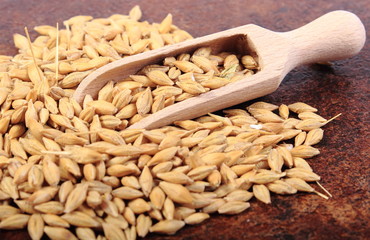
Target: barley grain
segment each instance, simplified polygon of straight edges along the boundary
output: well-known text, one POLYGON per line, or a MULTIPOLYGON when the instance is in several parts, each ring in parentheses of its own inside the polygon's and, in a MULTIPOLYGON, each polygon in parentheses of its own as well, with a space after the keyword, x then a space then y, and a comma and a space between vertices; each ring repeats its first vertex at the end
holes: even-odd
POLYGON ((183 186, 179 184, 170 183, 168 182, 163 181, 159 183, 159 186, 166 194, 168 196, 175 202, 180 203, 190 203, 193 201, 193 197, 190 194, 189 190, 187 189, 183 186))
POLYGON ((60 240, 64 239, 77 240, 76 236, 71 232, 68 230, 64 228, 59 227, 55 227, 45 226, 44 229, 44 231, 49 238, 55 240, 60 240))
POLYGON ((306 181, 319 181, 320 179, 320 177, 318 175, 307 169, 301 168, 294 168, 286 170, 286 176, 292 178, 298 178, 302 179, 306 181))
POLYGON ((250 203, 246 202, 238 201, 230 201, 226 203, 219 208, 218 209, 218 213, 223 214, 237 214, 242 212, 246 209, 250 207, 250 203))
POLYGON ((174 234, 185 225, 185 222, 178 220, 164 220, 157 223, 150 227, 150 232, 154 232, 167 234, 171 235, 174 234))
POLYGON ((89 186, 89 184, 87 183, 81 183, 77 185, 76 186, 72 191, 71 191, 66 200, 65 207, 64 213, 69 213, 76 209, 85 201, 87 194, 87 190, 89 186))
POLYGON ((270 193, 268 189, 265 185, 260 185, 260 184, 258 185, 253 185, 253 193, 256 198, 261 201, 267 204, 271 203, 270 193))
POLYGON ((72 225, 80 227, 98 227, 100 224, 90 216, 80 211, 72 211, 74 212, 67 213, 61 216, 61 218, 68 222, 71 226, 72 225))
POLYGON ((32 240, 37 240, 42 238, 44 230, 44 221, 41 216, 40 214, 34 214, 30 216, 27 227, 28 231, 29 234, 32 240))
POLYGON ((84 240, 95 240, 96 238, 95 234, 93 230, 89 228, 78 227, 77 229, 76 227, 76 234, 79 239, 84 240))

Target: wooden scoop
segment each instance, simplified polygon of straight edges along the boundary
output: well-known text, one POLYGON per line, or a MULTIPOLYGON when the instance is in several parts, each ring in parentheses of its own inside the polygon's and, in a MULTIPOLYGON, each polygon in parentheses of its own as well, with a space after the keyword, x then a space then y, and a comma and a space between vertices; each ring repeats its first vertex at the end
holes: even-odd
POLYGON ((86 94, 96 97, 99 90, 109 81, 117 82, 137 72, 145 66, 162 61, 165 57, 176 56, 182 53, 189 53, 201 47, 211 47, 214 52, 229 51, 253 55, 257 60, 261 69, 256 74, 241 80, 167 107, 153 114, 130 126, 131 129, 138 128, 152 129, 167 125, 179 120, 191 119, 199 116, 269 94, 275 91, 288 72, 297 66, 305 64, 337 60, 351 57, 355 55, 362 49, 366 38, 364 26, 358 17, 350 12, 342 11, 335 11, 327 14, 306 25, 295 30, 283 33, 271 31, 252 24, 239 27, 161 48, 132 56, 126 57, 121 60, 115 61, 98 69, 85 78, 75 91, 74 98, 81 103, 86 94))

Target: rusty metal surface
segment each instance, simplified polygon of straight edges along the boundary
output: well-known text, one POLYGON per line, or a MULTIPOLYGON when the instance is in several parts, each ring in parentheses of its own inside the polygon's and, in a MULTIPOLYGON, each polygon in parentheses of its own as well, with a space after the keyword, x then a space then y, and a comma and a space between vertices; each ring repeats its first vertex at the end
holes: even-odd
MULTIPOLYGON (((295 69, 287 76, 280 87, 274 94, 258 99, 276 104, 302 101, 318 108, 322 116, 329 118, 339 113, 344 115, 324 127, 325 137, 317 146, 322 154, 309 161, 313 168, 322 178, 321 182, 334 196, 329 200, 325 200, 315 195, 302 193, 291 196, 272 196, 272 204, 268 205, 252 200, 250 209, 243 213, 235 216, 215 216, 199 225, 185 227, 174 236, 148 235, 148 239, 188 240, 203 239, 363 239, 370 236, 369 222, 370 218, 369 186, 370 180, 369 157, 370 153, 369 132, 369 105, 370 47, 368 41, 359 55, 350 59, 335 62, 333 66, 306 66, 295 69)), ((249 23, 253 23, 275 31, 285 31, 296 28, 330 11, 340 9, 352 11, 360 17, 368 30, 369 40, 370 4, 367 0, 353 1, 340 0, 334 1, 281 1, 265 0, 259 1, 225 0, 175 0, 169 1, 151 0, 147 1, 101 0, 58 1, 0 0, 0 54, 16 55, 12 40, 12 33, 23 33, 24 25, 31 29, 37 25, 54 25, 76 15, 91 15, 95 17, 107 17, 115 13, 126 13, 136 4, 141 6, 144 20, 160 22, 170 11, 174 17, 174 23, 197 37, 249 23)), ((26 231, 0 231, 0 239, 29 239, 26 231)), ((31 32, 31 38, 36 33, 31 32)))

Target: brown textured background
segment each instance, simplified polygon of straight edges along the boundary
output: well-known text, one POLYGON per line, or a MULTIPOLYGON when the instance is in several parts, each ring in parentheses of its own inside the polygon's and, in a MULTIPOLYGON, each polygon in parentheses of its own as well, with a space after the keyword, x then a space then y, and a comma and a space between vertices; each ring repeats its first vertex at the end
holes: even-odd
MULTIPOLYGON (((205 239, 333 239, 369 239, 370 234, 369 191, 370 178, 369 159, 369 108, 370 46, 368 41, 360 54, 350 59, 335 62, 333 66, 308 66, 297 68, 287 75, 281 86, 274 94, 258 99, 276 104, 302 101, 318 108, 322 116, 329 118, 339 113, 344 113, 341 117, 324 127, 325 131, 324 140, 317 146, 322 153, 310 161, 313 168, 322 178, 321 183, 335 196, 327 201, 315 195, 302 193, 291 196, 272 196, 272 205, 266 205, 255 200, 251 201, 251 208, 242 214, 234 216, 214 216, 202 224, 195 226, 187 226, 174 236, 150 235, 148 239, 186 240, 205 239)), ((330 11, 341 9, 351 11, 358 15, 368 29, 367 38, 370 32, 370 0, 301 1, 291 0, 285 1, 263 0, 254 1, 232 0, 173 0, 169 1, 151 0, 134 1, 114 0, 81 0, 77 1, 67 0, 58 1, 42 0, 37 1, 23 0, 0 0, 0 54, 16 54, 12 39, 12 33, 23 33, 24 25, 31 29, 37 25, 61 23, 70 17, 82 14, 97 17, 107 17, 115 13, 127 14, 132 7, 137 4, 141 6, 144 20, 159 22, 169 13, 174 14, 174 23, 197 37, 249 23, 253 23, 275 31, 287 31, 298 27, 330 11)), ((17 239, 30 239, 25 231, 0 231, 0 240, 17 239)), ((35 32, 31 32, 31 37, 35 36, 35 32)))

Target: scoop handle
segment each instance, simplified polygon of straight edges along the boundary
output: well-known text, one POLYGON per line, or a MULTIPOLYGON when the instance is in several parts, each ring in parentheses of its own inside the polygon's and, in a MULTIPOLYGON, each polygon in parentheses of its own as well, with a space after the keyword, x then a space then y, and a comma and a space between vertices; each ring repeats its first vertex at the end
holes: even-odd
POLYGON ((361 50, 365 43, 366 38, 366 34, 364 26, 360 19, 354 14, 350 12, 341 10, 330 12, 318 18, 310 23, 292 31, 281 33, 287 40, 291 46, 291 50, 289 54, 289 70, 297 66, 305 64, 338 60, 351 57, 355 55, 361 50))

